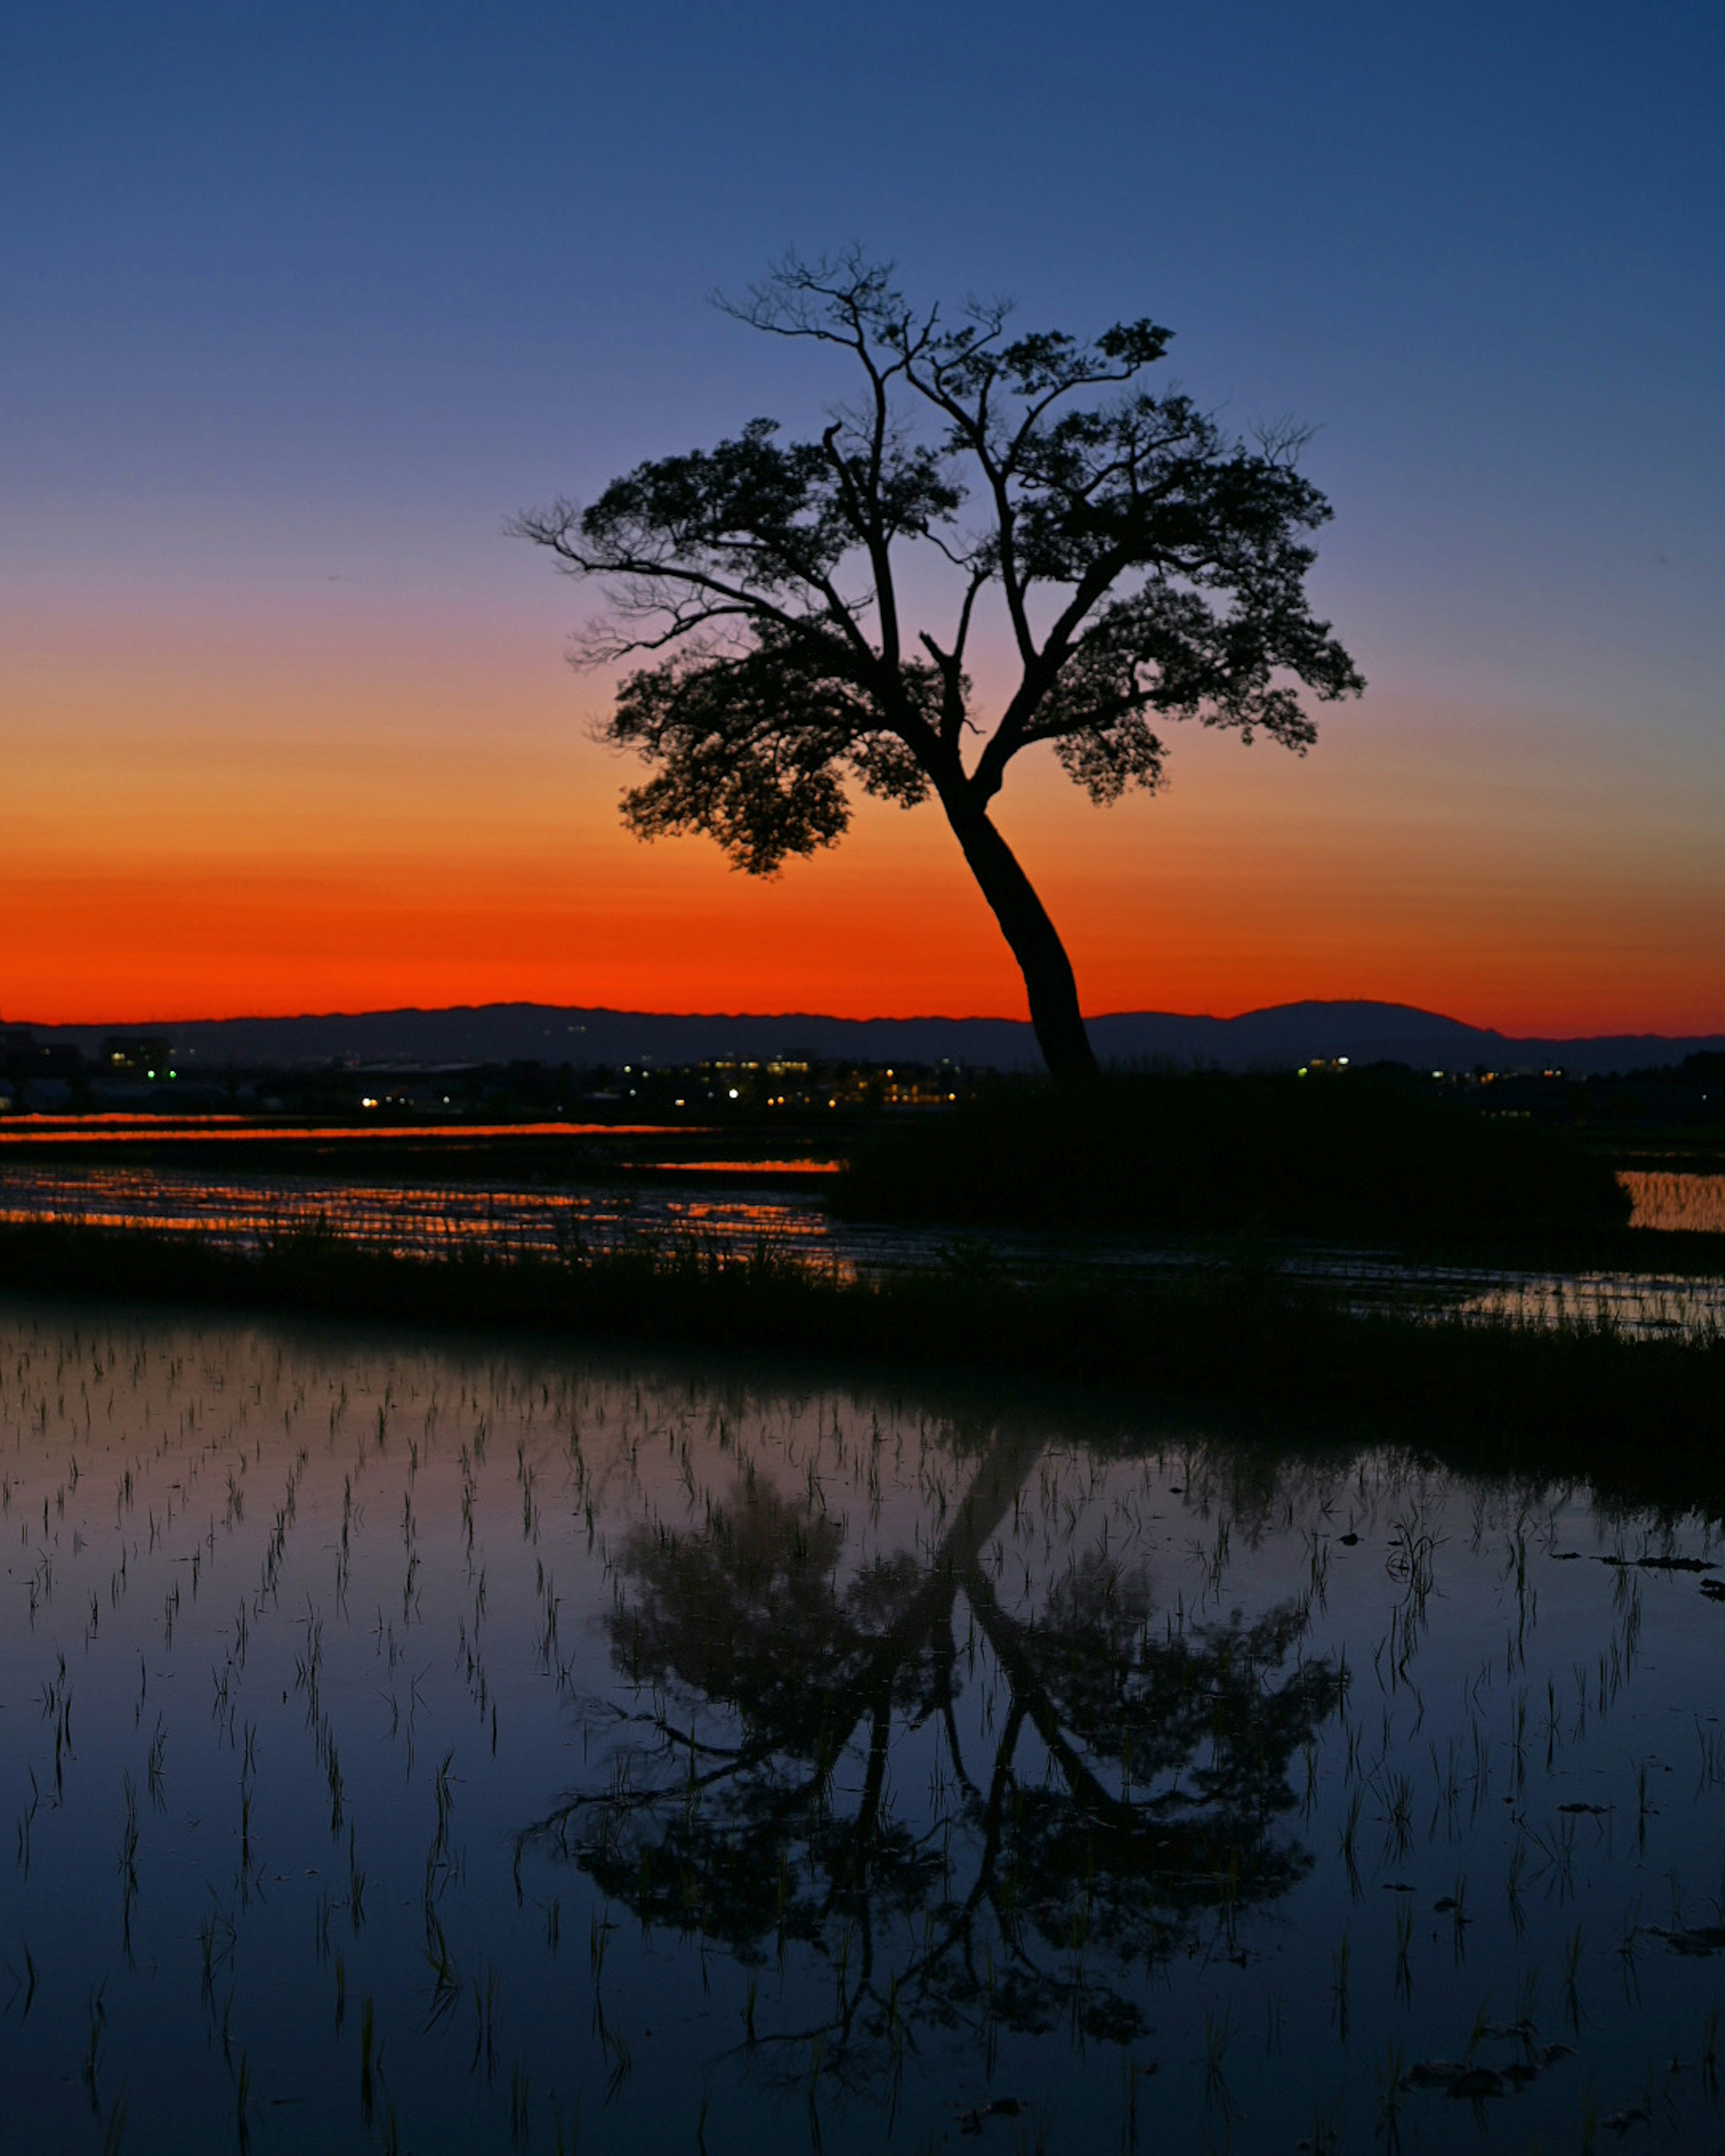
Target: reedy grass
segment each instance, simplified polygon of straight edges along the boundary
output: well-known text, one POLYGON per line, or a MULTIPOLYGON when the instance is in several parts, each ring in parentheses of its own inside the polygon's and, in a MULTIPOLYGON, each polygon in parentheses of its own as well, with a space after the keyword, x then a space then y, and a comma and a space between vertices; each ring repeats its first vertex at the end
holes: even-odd
POLYGON ((1275 1411, 1281 1438, 1407 1442, 1453 1466, 1585 1479, 1613 1500, 1725 1512, 1725 1332, 1638 1338, 1606 1319, 1574 1317, 1549 1323, 1350 1309, 1337 1294, 1276 1274, 1252 1243, 1172 1279, 1077 1269, 1024 1281, 978 1259, 850 1279, 764 1244, 739 1260, 692 1237, 564 1256, 502 1258, 461 1248, 436 1258, 398 1257, 321 1233, 284 1237, 251 1254, 223 1250, 195 1238, 33 1223, 0 1229, 0 1291, 39 1296, 295 1313, 467 1330, 526 1331, 663 1348, 780 1357, 1081 1388, 1275 1411))

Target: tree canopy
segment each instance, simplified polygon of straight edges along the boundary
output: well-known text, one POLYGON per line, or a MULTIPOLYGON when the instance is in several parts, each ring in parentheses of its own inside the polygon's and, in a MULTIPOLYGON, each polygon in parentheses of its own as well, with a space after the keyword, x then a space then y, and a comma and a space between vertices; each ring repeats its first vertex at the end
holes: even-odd
POLYGON ((844 833, 854 787, 906 807, 937 798, 1022 969, 1040 1045, 1057 1077, 1094 1070, 1070 964, 1045 908, 988 813, 1013 757, 1042 742, 1098 804, 1163 782, 1168 723, 1189 719, 1304 749, 1316 735, 1301 691, 1324 701, 1360 691, 1362 677, 1304 593, 1327 501, 1296 467, 1306 434, 1289 424, 1238 441, 1179 388, 1145 386, 1172 333, 1147 318, 1118 323, 1087 341, 1061 331, 1016 331, 1005 302, 913 308, 884 266, 852 253, 810 264, 789 256, 731 313, 762 333, 836 349, 851 363, 853 393, 814 440, 787 440, 776 421, 758 418, 715 447, 641 463, 583 507, 565 499, 519 516, 513 528, 604 588, 610 608, 576 639, 581 664, 629 664, 602 733, 646 761, 651 776, 624 796, 624 818, 640 835, 705 832, 745 871, 768 875, 844 833), (970 668, 989 610, 1012 654, 1012 683, 999 708, 981 709, 970 668), (932 591, 945 606, 937 623, 920 619, 932 591))

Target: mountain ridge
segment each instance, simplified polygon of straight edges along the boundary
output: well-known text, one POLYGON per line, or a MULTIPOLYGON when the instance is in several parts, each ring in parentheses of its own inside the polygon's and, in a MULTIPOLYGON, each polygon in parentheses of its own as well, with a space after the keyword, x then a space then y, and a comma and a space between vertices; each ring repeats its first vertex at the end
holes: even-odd
MULTIPOLYGON (((206 1073, 232 1064, 309 1066, 329 1063, 450 1065, 530 1060, 587 1065, 749 1060, 953 1062, 1008 1070, 1034 1069, 1040 1062, 1028 1021, 1000 1018, 840 1019, 814 1013, 644 1013, 606 1007, 500 1003, 475 1005, 101 1025, 19 1025, 34 1038, 97 1053, 109 1037, 167 1036, 183 1065, 206 1073)), ((1307 1000, 1245 1011, 1234 1016, 1137 1011, 1101 1014, 1087 1022, 1103 1062, 1284 1068, 1320 1059, 1399 1062, 1452 1070, 1559 1067, 1581 1075, 1675 1062, 1696 1051, 1725 1051, 1725 1034, 1515 1036, 1405 1004, 1365 1000, 1307 1000)))

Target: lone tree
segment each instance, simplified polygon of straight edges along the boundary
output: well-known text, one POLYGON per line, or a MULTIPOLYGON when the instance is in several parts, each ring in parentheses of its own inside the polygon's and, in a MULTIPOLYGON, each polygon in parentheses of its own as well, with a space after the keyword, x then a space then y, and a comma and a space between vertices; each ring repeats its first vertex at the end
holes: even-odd
POLYGON ((577 664, 644 660, 622 680, 602 737, 639 752, 653 774, 623 798, 624 816, 640 836, 701 830, 756 875, 835 841, 850 820, 849 783, 908 808, 935 795, 1022 971, 1040 1049, 1057 1080, 1096 1072, 1071 966, 1052 920, 988 813, 1013 757, 1044 742, 1098 804, 1163 783, 1162 721, 1194 718, 1303 750, 1316 736, 1297 686, 1327 701, 1363 687, 1352 660, 1306 602, 1311 534, 1331 514, 1326 498, 1296 468, 1305 434, 1286 425, 1246 444, 1230 438, 1183 393, 1141 387, 1172 334, 1148 320, 1117 324, 1086 342, 1060 331, 1010 334, 1006 305, 967 303, 955 319, 910 306, 889 269, 853 253, 811 264, 789 256, 731 313, 760 331, 840 348, 855 367, 855 393, 814 440, 789 443, 763 418, 713 448, 640 464, 584 508, 562 499, 511 527, 605 589, 613 611, 576 639, 577 664), (978 713, 968 667, 974 634, 989 603, 1003 613, 1014 660, 1011 691, 993 715, 978 713), (950 599, 942 632, 913 624, 908 600, 950 599))

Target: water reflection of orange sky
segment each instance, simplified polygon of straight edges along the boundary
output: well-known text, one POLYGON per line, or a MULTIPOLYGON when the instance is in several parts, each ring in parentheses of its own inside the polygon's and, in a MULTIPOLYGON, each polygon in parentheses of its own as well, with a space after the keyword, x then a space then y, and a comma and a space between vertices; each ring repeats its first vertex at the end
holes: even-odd
MULTIPOLYGON (((290 1142, 362 1142, 449 1140, 459 1143, 495 1139, 665 1137, 703 1132, 706 1126, 629 1123, 528 1122, 498 1125, 459 1122, 442 1125, 379 1123, 325 1127, 249 1121, 234 1116, 161 1118, 116 1115, 67 1116, 20 1115, 0 1123, 0 1146, 33 1143, 57 1147, 69 1144, 151 1143, 225 1142, 244 1146, 290 1142)), ((763 1163, 762 1168, 805 1165, 763 1163)))
MULTIPOLYGON (((617 825, 615 798, 633 770, 589 742, 581 723, 602 699, 560 666, 550 621, 460 642, 418 624, 307 641, 188 635, 135 621, 73 638, 26 628, 0 696, 8 771, 0 815, 0 1011, 12 1021, 112 1021, 527 999, 665 1010, 823 1010, 839 1014, 1022 1014, 1022 985, 937 813, 865 807, 840 847, 766 884, 734 875, 704 841, 639 845, 617 825)), ((1512 1031, 1711 1030, 1725 1025, 1725 890, 1714 773, 1703 744, 1645 754, 1630 729, 1540 711, 1450 711, 1384 690, 1332 717, 1308 759, 1188 731, 1176 735, 1170 792, 1098 813, 1050 769, 1015 769, 999 814, 1070 942, 1087 1008, 1231 1011, 1304 997, 1370 997, 1416 1004, 1512 1031)))

